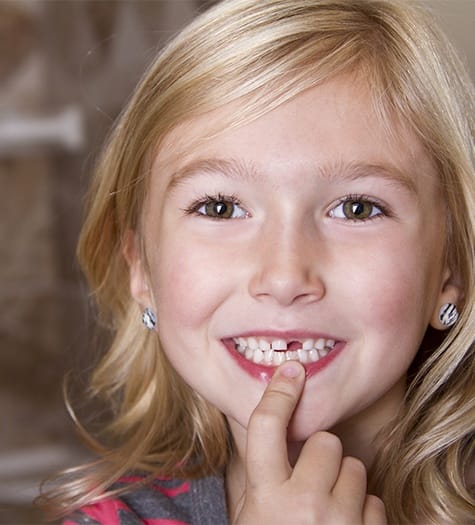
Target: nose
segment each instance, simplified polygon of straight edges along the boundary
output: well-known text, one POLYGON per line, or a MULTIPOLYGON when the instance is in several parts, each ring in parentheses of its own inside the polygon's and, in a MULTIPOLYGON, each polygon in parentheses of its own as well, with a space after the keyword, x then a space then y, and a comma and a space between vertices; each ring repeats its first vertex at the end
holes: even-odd
POLYGON ((286 225, 274 225, 265 230, 255 251, 256 268, 249 284, 249 291, 251 295, 261 302, 275 302, 283 306, 288 306, 296 303, 307 304, 321 300, 325 294, 325 288, 321 273, 323 253, 323 243, 319 243, 316 231, 312 234, 302 227, 286 225))

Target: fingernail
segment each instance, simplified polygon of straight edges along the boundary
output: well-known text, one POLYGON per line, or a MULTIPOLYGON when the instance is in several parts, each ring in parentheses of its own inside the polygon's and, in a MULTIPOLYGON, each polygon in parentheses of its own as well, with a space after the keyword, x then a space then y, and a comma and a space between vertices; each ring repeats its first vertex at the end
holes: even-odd
POLYGON ((301 371, 302 368, 300 364, 295 361, 289 361, 281 365, 280 372, 283 376, 290 379, 295 378, 300 375, 301 371))

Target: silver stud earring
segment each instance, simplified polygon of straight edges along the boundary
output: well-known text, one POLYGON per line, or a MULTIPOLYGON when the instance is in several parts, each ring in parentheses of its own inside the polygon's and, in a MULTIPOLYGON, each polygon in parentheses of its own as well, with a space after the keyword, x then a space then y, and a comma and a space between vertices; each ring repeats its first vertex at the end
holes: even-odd
POLYGON ((449 303, 445 303, 441 308, 439 312, 439 320, 443 326, 447 328, 453 326, 457 322, 459 315, 456 305, 449 303))
POLYGON ((142 315, 142 321, 144 325, 144 326, 150 330, 154 330, 156 328, 157 324, 157 318, 155 313, 149 308, 145 308, 142 315))

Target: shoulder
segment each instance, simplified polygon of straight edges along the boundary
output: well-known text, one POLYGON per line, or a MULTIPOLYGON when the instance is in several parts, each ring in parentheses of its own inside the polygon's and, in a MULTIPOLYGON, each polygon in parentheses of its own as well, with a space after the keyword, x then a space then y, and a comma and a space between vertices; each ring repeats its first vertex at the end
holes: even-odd
POLYGON ((190 481, 186 480, 157 478, 147 482, 143 476, 128 476, 121 479, 111 487, 112 491, 120 491, 116 497, 106 498, 94 504, 83 507, 74 513, 64 521, 62 525, 138 525, 143 524, 152 525, 188 525, 192 523, 200 523, 200 525, 221 525, 227 523, 227 513, 223 478, 212 476, 190 481))
POLYGON ((96 503, 82 507, 63 520, 63 525, 121 525, 121 515, 123 512, 127 513, 128 511, 127 507, 123 504, 119 498, 108 498, 96 503))
POLYGON ((121 479, 111 487, 111 491, 121 490, 118 496, 104 498, 98 502, 82 507, 63 521, 63 525, 121 525, 125 523, 129 525, 136 525, 153 523, 155 525, 188 525, 191 521, 189 498, 190 485, 188 481, 169 479, 156 479, 146 484, 144 476, 128 476, 121 479))

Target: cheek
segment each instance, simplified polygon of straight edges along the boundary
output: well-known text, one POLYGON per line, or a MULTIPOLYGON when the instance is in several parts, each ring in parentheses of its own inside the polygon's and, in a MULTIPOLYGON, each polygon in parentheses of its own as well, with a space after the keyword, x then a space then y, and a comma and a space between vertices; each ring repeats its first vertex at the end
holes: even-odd
POLYGON ((416 249, 403 249, 395 251, 393 246, 387 246, 385 250, 381 250, 371 258, 367 258, 364 264, 360 265, 361 271, 355 272, 350 279, 348 288, 353 291, 355 315, 368 326, 375 326, 386 329, 395 334, 402 329, 420 337, 425 332, 432 310, 435 299, 434 293, 437 288, 431 265, 428 260, 427 255, 416 249))
POLYGON ((152 270, 156 295, 156 300, 161 317, 166 316, 173 324, 185 327, 193 327, 209 316, 222 299, 225 287, 224 279, 230 274, 223 271, 223 265, 219 256, 216 251, 212 252, 202 245, 198 246, 191 243, 170 242, 161 247, 152 270))

